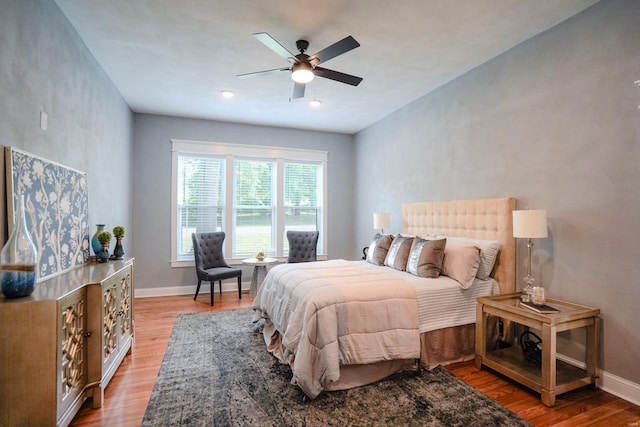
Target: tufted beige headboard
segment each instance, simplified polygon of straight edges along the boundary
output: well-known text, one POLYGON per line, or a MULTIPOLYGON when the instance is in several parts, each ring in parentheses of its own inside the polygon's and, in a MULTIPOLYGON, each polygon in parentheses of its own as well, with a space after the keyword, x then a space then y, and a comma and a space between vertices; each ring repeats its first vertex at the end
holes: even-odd
POLYGON ((478 239, 497 240, 500 244, 500 250, 493 276, 498 283, 503 294, 515 292, 515 242, 512 229, 512 212, 515 208, 515 198, 496 198, 489 199, 425 202, 403 204, 403 212, 402 227, 403 233, 414 235, 441 234, 452 236, 470 237, 478 239))

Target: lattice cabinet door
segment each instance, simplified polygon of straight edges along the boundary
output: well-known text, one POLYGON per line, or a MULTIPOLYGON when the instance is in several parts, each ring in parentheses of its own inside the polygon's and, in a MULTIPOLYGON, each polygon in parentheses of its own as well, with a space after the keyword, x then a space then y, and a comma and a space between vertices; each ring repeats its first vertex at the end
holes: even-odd
POLYGON ((126 274, 123 275, 120 280, 118 304, 119 302, 119 330, 120 340, 124 341, 131 338, 133 335, 133 281, 131 269, 127 269, 126 274))
POLYGON ((133 289, 132 266, 129 265, 102 282, 102 311, 103 315, 102 330, 102 352, 103 368, 102 380, 103 388, 108 383, 125 355, 130 351, 133 337, 133 289))
POLYGON ((57 385, 58 407, 58 413, 65 417, 72 417, 75 412, 75 407, 81 400, 83 393, 88 382, 88 370, 87 363, 88 347, 87 340, 88 336, 87 329, 87 308, 86 289, 83 287, 58 301, 58 375, 57 385))
POLYGON ((117 323, 118 323, 117 284, 110 280, 108 283, 103 285, 103 333, 103 352, 102 350, 103 363, 108 365, 110 360, 118 351, 118 330, 117 323))

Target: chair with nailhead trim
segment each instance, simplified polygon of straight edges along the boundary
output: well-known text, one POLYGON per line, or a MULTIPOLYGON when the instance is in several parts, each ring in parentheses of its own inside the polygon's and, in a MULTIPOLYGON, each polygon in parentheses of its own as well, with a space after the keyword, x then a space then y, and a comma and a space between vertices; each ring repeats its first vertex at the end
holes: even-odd
POLYGON ((238 288, 238 295, 240 299, 242 298, 241 291, 241 282, 242 270, 228 265, 224 257, 223 250, 223 244, 225 237, 225 232, 211 232, 207 233, 192 233, 193 246, 197 276, 198 281, 194 300, 197 299, 202 280, 210 282, 211 290, 211 306, 214 305, 214 286, 215 280, 219 282, 220 295, 222 292, 222 280, 233 278, 237 278, 238 288))

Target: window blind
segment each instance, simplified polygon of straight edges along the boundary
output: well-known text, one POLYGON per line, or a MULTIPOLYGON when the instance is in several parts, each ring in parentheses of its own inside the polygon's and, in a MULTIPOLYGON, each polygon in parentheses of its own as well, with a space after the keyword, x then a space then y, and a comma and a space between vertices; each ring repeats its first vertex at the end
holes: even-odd
POLYGON ((181 154, 178 161, 177 192, 178 224, 179 228, 178 239, 178 254, 183 256, 193 254, 191 234, 195 232, 204 232, 221 231, 223 227, 224 216, 225 158, 187 155, 181 154))
MULTIPOLYGON (((285 162, 284 167, 284 229, 285 235, 288 230, 309 231, 320 230, 319 224, 321 217, 320 201, 322 196, 321 184, 321 178, 322 164, 317 164, 285 162)), ((288 254, 288 242, 283 238, 283 252, 288 254)))
POLYGON ((274 222, 275 202, 274 187, 276 166, 274 161, 254 160, 240 160, 234 160, 234 228, 233 253, 250 256, 261 250, 268 254, 275 254, 274 232, 274 222))

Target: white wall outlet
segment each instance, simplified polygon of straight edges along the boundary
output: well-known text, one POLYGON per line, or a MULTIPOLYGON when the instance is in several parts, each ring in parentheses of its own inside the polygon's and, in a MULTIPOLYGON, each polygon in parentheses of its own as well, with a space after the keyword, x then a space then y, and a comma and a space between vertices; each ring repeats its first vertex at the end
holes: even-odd
POLYGON ((46 131, 48 127, 48 116, 46 112, 42 111, 41 110, 40 117, 40 126, 42 130, 46 131))

